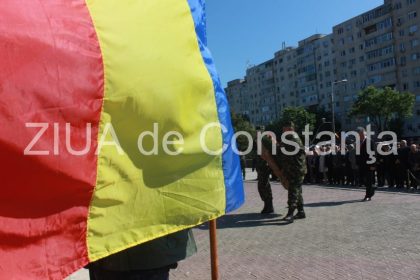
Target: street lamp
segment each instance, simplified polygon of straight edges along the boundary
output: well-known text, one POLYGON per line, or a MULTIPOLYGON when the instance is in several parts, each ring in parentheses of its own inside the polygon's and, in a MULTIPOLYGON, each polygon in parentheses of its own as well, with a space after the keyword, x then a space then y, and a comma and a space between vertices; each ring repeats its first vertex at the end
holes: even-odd
POLYGON ((332 84, 331 101, 332 118, 332 122, 333 130, 334 134, 336 134, 335 117, 335 111, 334 94, 334 85, 336 85, 342 83, 347 83, 348 81, 347 79, 343 79, 343 80, 333 82, 332 84))

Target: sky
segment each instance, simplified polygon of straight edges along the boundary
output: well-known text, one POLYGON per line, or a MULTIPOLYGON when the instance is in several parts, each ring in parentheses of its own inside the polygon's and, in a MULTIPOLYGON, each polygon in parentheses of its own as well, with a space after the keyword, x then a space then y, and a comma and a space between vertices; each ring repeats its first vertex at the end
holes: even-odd
POLYGON ((378 6, 383 4, 383 0, 260 0, 207 0, 207 31, 209 47, 215 60, 218 71, 224 86, 231 80, 244 77, 247 65, 255 65, 263 62, 273 57, 275 52, 281 49, 282 42, 286 42, 287 46, 297 46, 299 41, 315 33, 330 34, 333 26, 378 6))

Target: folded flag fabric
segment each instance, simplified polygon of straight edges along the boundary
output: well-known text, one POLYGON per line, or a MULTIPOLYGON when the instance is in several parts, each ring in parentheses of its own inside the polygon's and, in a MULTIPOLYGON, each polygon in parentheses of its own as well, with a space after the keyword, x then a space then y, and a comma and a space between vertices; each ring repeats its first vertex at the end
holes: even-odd
POLYGON ((1 157, 0 180, 0 279, 61 279, 88 263, 125 249, 171 233, 197 225, 238 208, 244 199, 239 160, 231 140, 233 133, 227 101, 207 47, 205 25, 204 0, 42 0, 1 0, 0 5, 0 150, 1 157), (166 153, 164 143, 167 139, 170 144, 166 153))

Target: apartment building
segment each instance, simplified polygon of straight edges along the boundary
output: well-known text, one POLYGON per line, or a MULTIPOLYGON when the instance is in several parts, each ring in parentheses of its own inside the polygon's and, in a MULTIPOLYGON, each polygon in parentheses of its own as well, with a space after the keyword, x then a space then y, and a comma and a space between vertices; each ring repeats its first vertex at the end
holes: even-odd
POLYGON ((229 101, 232 100, 235 90, 241 90, 242 96, 246 96, 247 100, 243 100, 240 107, 232 107, 234 111, 239 114, 245 114, 250 118, 251 122, 257 125, 261 125, 269 123, 277 117, 279 109, 277 105, 276 94, 274 90, 273 59, 247 69, 245 81, 240 81, 240 85, 237 84, 231 88, 228 85, 228 91, 229 101))
POLYGON ((250 96, 248 96, 247 85, 246 80, 242 79, 238 79, 228 82, 227 86, 229 94, 228 93, 229 99, 229 103, 234 113, 238 113, 249 116, 250 115, 250 111, 249 110, 245 110, 245 108, 249 108, 250 98, 250 96), (239 110, 238 112, 235 110, 239 110))
POLYGON ((296 75, 296 54, 295 49, 290 47, 288 48, 284 47, 284 49, 275 53, 273 68, 274 82, 274 89, 276 101, 277 110, 276 114, 275 119, 279 118, 284 108, 290 107, 297 106, 296 94, 296 90, 297 86, 295 79, 296 75))
MULTIPOLYGON (((420 6, 420 0, 385 0, 384 4, 333 27, 332 34, 326 35, 317 34, 300 41, 297 47, 285 47, 274 55, 274 59, 247 70, 247 75, 242 83, 247 89, 254 103, 253 112, 251 119, 255 125, 267 124, 278 118, 284 108, 291 106, 302 106, 306 107, 321 106, 330 111, 332 106, 331 100, 334 93, 334 106, 336 113, 336 119, 340 121, 344 129, 351 129, 366 122, 365 118, 349 118, 348 114, 352 104, 360 91, 370 85, 381 87, 389 86, 401 91, 409 91, 416 94, 416 104, 413 118, 407 121, 405 129, 406 136, 420 136, 420 18, 418 14, 420 6), (345 83, 333 83, 347 79, 345 83), (268 79, 263 79, 263 75, 268 75, 268 79), (260 74, 268 72, 273 74, 260 74), (259 81, 256 76, 260 77, 259 81)), ((231 103, 234 110, 241 113, 245 113, 247 107, 231 103)), ((229 101, 235 97, 234 88, 228 85, 227 90, 229 101)))
POLYGON ((404 0, 396 1, 394 0, 385 2, 393 7, 392 18, 394 25, 393 31, 394 37, 394 46, 396 57, 396 86, 399 91, 408 91, 416 94, 416 104, 414 110, 414 114, 412 119, 406 123, 405 133, 409 136, 420 136, 420 18, 419 14, 420 10, 420 0, 404 0))
POLYGON ((338 25, 333 28, 333 37, 335 42, 337 79, 347 79, 348 83, 340 85, 335 92, 337 102, 336 109, 339 118, 345 127, 351 127, 364 122, 360 119, 356 120, 348 118, 348 112, 359 91, 370 85, 381 87, 389 86, 400 91, 409 91, 416 94, 417 100, 413 118, 406 123, 405 132, 407 136, 420 136, 420 121, 418 108, 420 104, 420 88, 416 86, 420 76, 415 74, 420 64, 416 54, 420 51, 420 34, 418 30, 420 23, 417 13, 420 4, 414 0, 400 0, 398 1, 386 1, 383 5, 338 25))

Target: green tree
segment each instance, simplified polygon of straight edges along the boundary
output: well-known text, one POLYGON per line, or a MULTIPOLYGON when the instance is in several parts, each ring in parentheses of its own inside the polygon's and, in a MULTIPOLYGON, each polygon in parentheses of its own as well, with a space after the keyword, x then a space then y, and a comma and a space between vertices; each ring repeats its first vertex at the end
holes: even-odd
POLYGON ((308 112, 305 108, 301 107, 288 107, 284 109, 280 122, 281 126, 286 122, 292 121, 293 122, 295 126, 295 130, 300 133, 304 130, 306 125, 309 125, 310 130, 313 130, 315 124, 316 118, 315 114, 308 112))
POLYGON ((402 120, 412 116, 415 101, 415 97, 413 94, 405 92, 399 92, 388 87, 380 89, 370 86, 359 93, 357 100, 353 105, 350 112, 349 116, 357 116, 368 117, 378 131, 390 130, 391 124, 395 124, 397 119, 401 119, 402 120))
MULTIPOLYGON (((319 131, 317 132, 324 131, 333 131, 333 127, 331 122, 332 120, 332 112, 330 111, 325 110, 322 106, 315 106, 308 108, 309 112, 315 115, 315 131, 319 131)), ((336 117, 335 122, 336 131, 341 131, 341 123, 336 117)))
POLYGON ((308 112, 305 108, 301 107, 288 107, 283 110, 282 115, 279 120, 272 124, 267 126, 267 130, 275 132, 278 136, 281 134, 284 123, 292 121, 294 123, 296 132, 301 135, 304 130, 306 125, 309 125, 310 130, 313 130, 316 120, 315 114, 308 112))
MULTIPOLYGON (((236 114, 232 112, 231 115, 232 122, 235 132, 243 131, 247 132, 253 137, 255 137, 256 133, 255 129, 251 123, 249 122, 249 118, 246 117, 248 116, 239 115, 241 114, 236 114)), ((248 140, 246 136, 240 135, 237 139, 237 146, 239 151, 244 151, 247 149, 248 145, 252 145, 252 143, 248 143, 248 140)))

